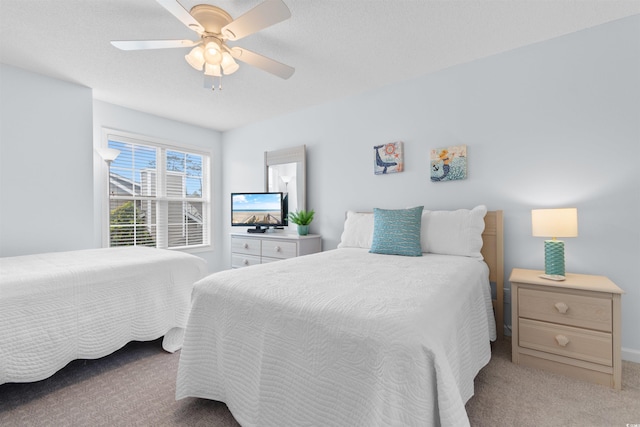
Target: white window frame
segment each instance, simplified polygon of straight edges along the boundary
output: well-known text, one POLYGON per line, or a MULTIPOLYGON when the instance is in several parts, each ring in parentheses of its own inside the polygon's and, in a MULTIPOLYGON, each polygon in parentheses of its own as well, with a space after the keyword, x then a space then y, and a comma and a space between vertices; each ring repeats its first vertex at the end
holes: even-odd
MULTIPOLYGON (((164 249, 177 250, 188 252, 195 252, 211 249, 213 239, 211 179, 211 166, 213 155, 213 151, 202 147, 158 139, 154 137, 107 128, 102 129, 101 147, 107 148, 110 139, 154 148, 158 149, 156 159, 156 196, 152 200, 158 201, 156 212, 156 228, 157 232, 156 247, 164 249), (166 196, 165 176, 166 170, 166 150, 203 156, 203 166, 202 198, 192 199, 197 202, 203 202, 203 220, 205 228, 202 244, 173 247, 168 247, 168 219, 160 217, 168 214, 168 202, 183 200, 166 196)), ((110 204, 111 198, 109 193, 110 169, 105 161, 101 194, 103 223, 102 230, 102 247, 110 247, 110 204)))

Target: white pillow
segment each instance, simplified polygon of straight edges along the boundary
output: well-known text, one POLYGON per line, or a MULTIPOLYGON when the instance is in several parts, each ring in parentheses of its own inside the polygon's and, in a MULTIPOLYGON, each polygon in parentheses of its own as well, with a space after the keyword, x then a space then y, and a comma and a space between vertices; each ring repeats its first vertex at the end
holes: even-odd
POLYGON ((345 222, 343 232, 341 236, 341 240, 337 247, 340 248, 361 248, 370 249, 372 244, 374 225, 374 217, 373 213, 360 213, 348 210, 345 222))
POLYGON ((472 257, 482 260, 481 248, 483 244, 482 235, 485 226, 484 219, 487 212, 486 206, 480 205, 471 210, 463 209, 452 211, 422 211, 421 240, 422 251, 431 253, 472 257))

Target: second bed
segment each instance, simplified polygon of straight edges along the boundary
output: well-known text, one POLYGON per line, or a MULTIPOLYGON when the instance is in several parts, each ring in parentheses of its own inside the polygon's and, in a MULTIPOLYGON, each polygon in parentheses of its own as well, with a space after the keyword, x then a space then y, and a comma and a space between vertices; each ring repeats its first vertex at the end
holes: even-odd
MULTIPOLYGON (((194 289, 192 310, 186 332, 177 378, 177 398, 192 396, 225 402, 238 422, 244 426, 338 426, 441 425, 458 426, 468 424, 464 405, 473 394, 473 379, 491 357, 490 340, 497 338, 489 279, 495 253, 497 239, 495 233, 483 250, 485 261, 476 257, 430 253, 414 257, 376 254, 359 247, 345 247, 299 258, 214 274, 198 282, 194 289)), ((489 215, 495 226, 496 212, 489 215)))

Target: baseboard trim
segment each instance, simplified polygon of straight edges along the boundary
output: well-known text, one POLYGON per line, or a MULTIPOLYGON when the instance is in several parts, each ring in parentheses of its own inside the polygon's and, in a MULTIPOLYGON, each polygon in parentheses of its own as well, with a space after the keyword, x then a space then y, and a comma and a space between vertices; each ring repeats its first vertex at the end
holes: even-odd
POLYGON ((633 362, 637 363, 640 363, 640 350, 637 350, 623 347, 621 350, 621 358, 624 360, 633 362))

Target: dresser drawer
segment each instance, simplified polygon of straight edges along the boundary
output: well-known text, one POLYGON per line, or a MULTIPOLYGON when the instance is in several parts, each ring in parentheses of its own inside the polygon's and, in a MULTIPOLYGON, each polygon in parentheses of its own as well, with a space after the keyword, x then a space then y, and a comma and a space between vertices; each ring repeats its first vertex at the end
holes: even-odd
POLYGON ((262 257, 277 258, 282 259, 296 257, 297 255, 297 245, 295 242, 277 241, 263 241, 262 252, 262 257))
POLYGON ((231 267, 236 268, 259 264, 263 264, 315 253, 321 251, 322 241, 320 235, 311 235, 303 236, 288 234, 281 232, 268 232, 270 233, 258 234, 232 233, 230 245, 231 249, 231 267))
POLYGON ((612 332, 612 299, 604 293, 601 297, 574 294, 566 292, 543 291, 534 289, 518 288, 518 309, 520 317, 550 322, 608 332, 612 332))
POLYGON ((260 256, 256 256, 243 254, 233 253, 231 259, 232 268, 236 268, 245 267, 253 265, 257 265, 261 263, 261 259, 260 256))
POLYGON ((242 238, 238 238, 234 237, 231 240, 231 252, 239 254, 254 255, 259 257, 261 253, 261 239, 242 238))
POLYGON ((612 335, 608 333, 593 331, 521 318, 519 322, 519 346, 595 363, 612 367, 612 335))
POLYGON ((274 258, 262 257, 261 262, 263 264, 279 261, 282 261, 282 258, 274 258))

